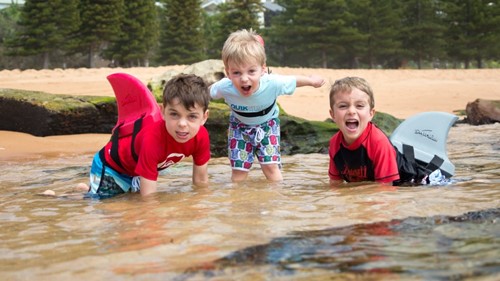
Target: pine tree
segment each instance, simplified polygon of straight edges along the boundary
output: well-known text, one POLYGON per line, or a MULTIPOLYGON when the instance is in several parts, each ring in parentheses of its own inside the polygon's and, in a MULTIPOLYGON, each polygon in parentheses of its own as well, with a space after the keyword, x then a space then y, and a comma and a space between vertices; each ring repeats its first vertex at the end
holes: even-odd
POLYGON ((476 60, 478 68, 483 68, 483 59, 498 59, 500 55, 500 3, 497 1, 485 1, 487 0, 476 1, 466 0, 468 1, 447 0, 446 5, 447 22, 449 28, 447 33, 448 45, 447 47, 449 56, 457 60, 464 62, 465 68, 469 68, 472 60, 476 60))
POLYGON ((288 0, 279 3, 285 7, 285 12, 275 18, 268 32, 269 36, 269 52, 273 57, 277 57, 281 64, 292 66, 319 66, 325 68, 329 67, 329 63, 333 63, 339 54, 345 51, 344 47, 341 42, 341 34, 348 36, 355 36, 355 30, 348 29, 344 22, 348 11, 344 0, 332 0, 328 1, 322 0, 300 1, 302 0, 288 0))
POLYGON ((46 1, 38 0, 27 0, 23 6, 19 22, 20 32, 16 34, 14 38, 7 43, 10 50, 7 55, 32 56, 43 55, 43 69, 49 68, 50 63, 50 54, 62 50, 66 50, 69 44, 71 35, 76 31, 80 23, 77 7, 77 0, 69 0, 65 1, 59 0, 46 1))
POLYGON ((410 0, 405 2, 403 24, 403 46, 408 51, 411 58, 415 60, 419 69, 421 69, 423 60, 431 60, 445 56, 445 44, 444 37, 445 27, 441 12, 440 1, 430 0, 410 0))
POLYGON ((112 41, 112 45, 105 53, 105 57, 114 61, 115 65, 124 66, 147 66, 149 63, 149 57, 152 55, 151 52, 158 40, 159 28, 157 12, 154 0, 129 0, 125 2, 124 16, 120 26, 120 32, 118 38, 112 41))
POLYGON ((256 31, 260 31, 260 24, 258 18, 258 14, 264 11, 260 0, 234 0, 220 5, 218 9, 220 16, 219 18, 221 30, 219 30, 221 37, 225 40, 229 34, 235 31, 243 29, 252 29, 256 31))
POLYGON ((188 0, 184 1, 170 0, 163 0, 164 7, 163 12, 160 16, 161 20, 160 45, 158 62, 162 64, 190 64, 204 59, 203 50, 204 46, 203 41, 202 16, 201 1, 197 0, 188 0))
POLYGON ((219 5, 217 9, 217 14, 209 17, 205 22, 205 35, 207 38, 207 52, 210 57, 220 59, 221 50, 226 39, 232 32, 243 29, 252 29, 255 31, 259 32, 261 25, 259 22, 258 17, 259 13, 264 11, 260 0, 234 0, 219 5))
MULTIPOLYGON (((358 51, 353 59, 357 62, 358 59, 367 64, 369 68, 373 68, 377 65, 383 65, 394 64, 400 60, 402 44, 398 39, 401 28, 401 12, 399 1, 389 0, 350 0, 348 6, 353 19, 348 21, 348 25, 358 30, 361 36, 357 37, 362 40, 355 42, 351 42, 349 46, 358 51)), ((397 67, 401 63, 397 63, 397 67)))
POLYGON ((105 49, 110 42, 117 39, 120 32, 120 26, 124 12, 124 0, 80 0, 80 17, 82 21, 82 24, 79 31, 79 43, 78 50, 88 54, 88 66, 92 69, 95 65, 95 56, 100 55, 101 51, 105 49))

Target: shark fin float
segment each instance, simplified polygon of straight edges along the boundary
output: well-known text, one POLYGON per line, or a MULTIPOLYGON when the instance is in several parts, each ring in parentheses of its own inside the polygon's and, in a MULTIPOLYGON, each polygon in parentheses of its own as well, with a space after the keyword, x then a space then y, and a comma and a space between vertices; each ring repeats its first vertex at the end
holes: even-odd
POLYGON ((443 174, 448 178, 452 177, 455 172, 455 167, 448 158, 447 153, 446 145, 449 131, 451 127, 459 118, 455 115, 443 112, 424 112, 415 115, 402 122, 391 135, 390 139, 392 143, 400 153, 407 154, 409 149, 413 149, 413 153, 414 159, 427 164, 435 169, 439 168, 443 174))

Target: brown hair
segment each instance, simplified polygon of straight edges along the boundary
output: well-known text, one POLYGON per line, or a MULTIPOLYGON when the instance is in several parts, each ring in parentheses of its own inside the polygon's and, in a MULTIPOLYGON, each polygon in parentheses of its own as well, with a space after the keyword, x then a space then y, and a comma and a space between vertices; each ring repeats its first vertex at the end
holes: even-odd
POLYGON ((207 84, 205 82, 202 78, 193 74, 179 74, 168 81, 165 86, 163 93, 163 106, 171 105, 174 99, 178 98, 181 104, 187 109, 193 108, 197 105, 201 106, 204 112, 208 109, 208 105, 210 101, 210 96, 207 84))
POLYGON ((225 42, 222 51, 222 59, 225 66, 227 69, 229 62, 233 63, 237 65, 242 65, 247 63, 253 59, 260 65, 266 65, 266 57, 265 50, 263 44, 259 41, 257 33, 251 29, 249 30, 244 29, 231 33, 225 42))
POLYGON ((338 93, 351 92, 354 87, 366 93, 369 97, 369 101, 370 109, 374 108, 375 104, 373 92, 370 86, 366 80, 362 78, 358 77, 346 77, 335 81, 331 88, 330 93, 330 108, 333 109, 335 101, 334 100, 334 96, 338 93))

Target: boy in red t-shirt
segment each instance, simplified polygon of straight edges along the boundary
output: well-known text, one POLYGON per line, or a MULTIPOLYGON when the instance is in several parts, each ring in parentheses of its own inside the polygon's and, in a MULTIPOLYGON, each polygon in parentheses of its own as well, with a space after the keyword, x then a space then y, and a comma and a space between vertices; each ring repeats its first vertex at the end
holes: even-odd
POLYGON ((168 81, 164 88, 162 112, 163 119, 142 127, 134 141, 134 153, 131 148, 132 136, 120 138, 118 154, 120 163, 116 163, 110 153, 113 142, 108 142, 103 149, 94 156, 90 173, 90 186, 80 182, 78 188, 88 191, 88 196, 108 197, 131 191, 146 195, 156 192, 157 188, 158 171, 174 164, 189 156, 193 157, 193 172, 192 177, 194 185, 204 185, 208 183, 208 174, 207 167, 210 156, 210 143, 208 133, 204 125, 208 117, 208 106, 210 99, 207 85, 200 76, 181 74, 168 81), (136 162, 133 153, 137 155, 136 162))
POLYGON ((373 92, 366 80, 358 77, 348 77, 335 81, 330 92, 330 115, 339 128, 339 132, 334 135, 330 141, 329 153, 330 157, 329 172, 330 184, 334 186, 345 181, 349 182, 372 181, 383 183, 391 183, 399 178, 396 151, 389 139, 382 131, 371 122, 375 113, 373 92))

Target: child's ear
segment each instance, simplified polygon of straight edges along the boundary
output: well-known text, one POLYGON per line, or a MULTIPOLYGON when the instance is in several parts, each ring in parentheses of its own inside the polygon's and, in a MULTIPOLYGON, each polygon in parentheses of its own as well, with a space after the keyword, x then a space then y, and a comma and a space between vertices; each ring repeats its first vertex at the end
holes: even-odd
POLYGON ((163 105, 160 105, 161 109, 161 113, 164 119, 165 119, 166 109, 167 108, 163 105))
POLYGON ((376 111, 375 110, 373 107, 370 111, 370 122, 372 120, 374 116, 376 111))
POLYGON ((335 122, 334 113, 334 112, 331 108, 329 111, 331 117, 334 122, 335 122))
POLYGON ((208 109, 204 112, 203 117, 203 118, 202 125, 203 125, 205 124, 209 116, 209 111, 208 109))

